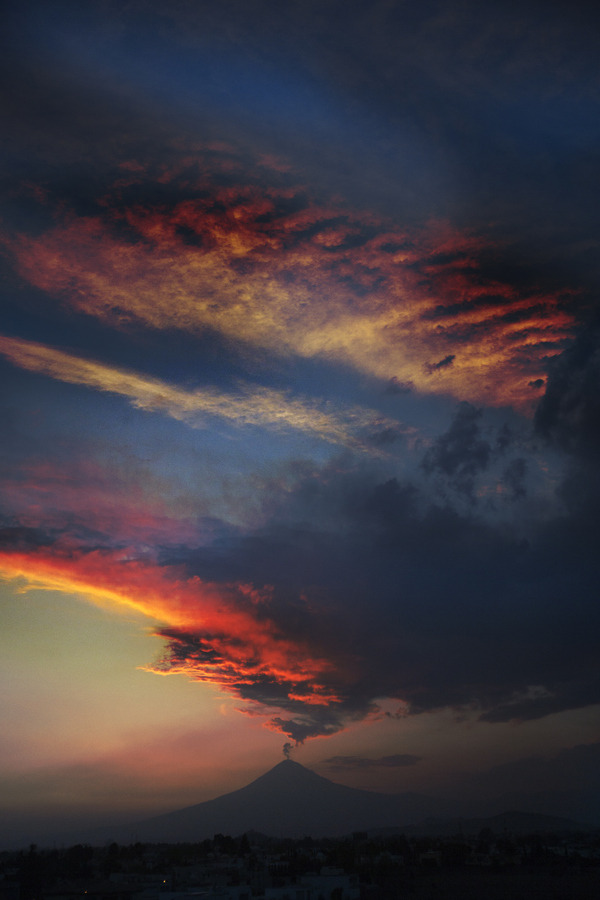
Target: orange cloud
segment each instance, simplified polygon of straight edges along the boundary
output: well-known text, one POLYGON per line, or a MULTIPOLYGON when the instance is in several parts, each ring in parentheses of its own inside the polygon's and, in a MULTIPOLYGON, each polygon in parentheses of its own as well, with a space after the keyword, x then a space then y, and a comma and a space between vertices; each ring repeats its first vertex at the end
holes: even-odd
MULTIPOLYGON (((178 172, 163 172, 160 179, 189 197, 167 204, 124 203, 120 187, 104 199, 106 214, 83 217, 66 215, 44 234, 3 237, 23 278, 81 311, 118 324, 136 320, 156 329, 216 330, 228 337, 278 354, 330 358, 381 378, 412 382, 420 391, 453 394, 461 399, 526 408, 532 404, 532 382, 544 376, 546 359, 561 350, 573 327, 573 318, 562 308, 561 297, 482 277, 478 261, 483 250, 493 250, 480 239, 437 225, 410 234, 376 217, 335 206, 318 207, 282 172, 270 172, 278 188, 241 183, 218 186, 213 174, 223 171, 212 157, 199 162, 193 181, 188 170, 184 186, 178 172), (432 364, 453 354, 453 364, 438 371, 432 364), (129 230, 129 240, 121 239, 122 228, 129 230)), ((143 185, 142 172, 130 176, 143 185)), ((239 166, 234 166, 235 178, 242 179, 239 166)))
POLYGON ((260 591, 249 585, 207 583, 196 577, 187 578, 174 567, 163 567, 133 558, 126 552, 85 552, 57 546, 28 552, 4 550, 0 552, 0 574, 6 579, 22 579, 25 587, 79 594, 97 604, 133 610, 149 618, 154 624, 154 633, 169 641, 163 657, 147 670, 161 674, 183 674, 195 680, 210 683, 270 713, 299 705, 303 710, 326 707, 341 700, 331 686, 333 667, 327 660, 315 656, 303 643, 282 633, 268 616, 269 589, 260 591))

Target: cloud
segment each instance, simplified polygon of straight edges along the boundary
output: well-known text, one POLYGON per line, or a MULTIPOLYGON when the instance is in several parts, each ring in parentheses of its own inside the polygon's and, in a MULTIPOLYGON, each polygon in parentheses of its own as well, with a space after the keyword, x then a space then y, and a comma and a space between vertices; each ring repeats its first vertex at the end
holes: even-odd
POLYGON ((212 418, 222 418, 240 427, 251 425, 274 430, 295 429, 327 441, 355 447, 364 446, 356 435, 359 430, 365 432, 376 431, 372 443, 386 443, 375 438, 382 428, 395 435, 401 426, 377 414, 355 407, 349 407, 345 413, 326 409, 326 404, 290 397, 286 392, 262 386, 245 384, 237 393, 227 393, 214 388, 187 390, 153 377, 84 358, 35 342, 0 335, 0 352, 17 366, 58 380, 124 396, 137 408, 167 415, 196 427, 207 427, 212 418))
POLYGON ((563 449, 588 459, 596 459, 600 445, 600 325, 592 323, 584 328, 571 346, 549 365, 546 391, 538 406, 535 416, 535 424, 537 432, 563 449))
POLYGON ((439 361, 435 363, 426 363, 424 367, 426 372, 429 374, 433 374, 435 372, 453 365, 456 358, 455 354, 450 354, 445 357, 439 361))
POLYGON ((457 489, 469 495, 473 492, 474 476, 486 469, 491 457, 492 449, 488 441, 482 439, 479 424, 483 411, 463 402, 458 408, 453 421, 447 432, 439 437, 427 451, 422 460, 423 469, 429 474, 438 472, 451 478, 457 489))
MULTIPOLYGON (((159 625, 154 634, 166 640, 166 651, 147 670, 159 674, 184 674, 195 680, 211 683, 244 700, 274 709, 301 710, 321 723, 321 728, 310 733, 324 733, 324 729, 339 730, 341 721, 327 711, 327 705, 340 702, 332 686, 338 680, 330 661, 313 657, 307 643, 279 630, 263 607, 268 601, 268 588, 259 591, 248 585, 207 583, 172 568, 134 559, 127 553, 72 550, 54 546, 24 552, 8 547, 0 550, 0 572, 5 579, 20 580, 24 586, 79 594, 98 604, 135 610, 159 625)), ((275 716, 269 724, 296 740, 304 739, 298 721, 288 723, 275 716)))
POLYGON ((527 471, 527 461, 521 457, 517 457, 510 462, 504 471, 502 478, 502 483, 508 487, 511 491, 514 499, 524 498, 526 494, 525 479, 527 471))
POLYGON ((422 757, 411 754, 395 754, 393 755, 376 758, 352 756, 335 756, 324 760, 323 762, 332 768, 339 769, 347 768, 396 767, 402 767, 413 766, 422 760, 422 757))
MULTIPOLYGON (((119 536, 133 541, 118 547, 100 531, 110 523, 90 516, 97 533, 85 532, 79 518, 57 515, 40 524, 23 501, 23 524, 8 523, 2 534, 0 565, 5 575, 27 584, 75 593, 114 608, 133 608, 147 617, 164 650, 145 668, 158 674, 178 674, 213 685, 237 698, 241 712, 262 716, 269 726, 296 742, 334 733, 353 722, 378 716, 380 698, 393 698, 411 715, 448 707, 491 722, 522 721, 600 702, 595 663, 597 556, 594 538, 595 506, 588 481, 577 490, 568 482, 570 513, 558 506, 539 520, 528 517, 527 466, 515 463, 505 478, 507 520, 469 506, 461 512, 427 495, 427 485, 394 477, 392 463, 346 456, 322 466, 291 464, 264 478, 257 487, 263 500, 260 514, 244 527, 213 522, 218 539, 203 540, 201 523, 152 552, 144 540, 144 528, 129 527, 127 510, 119 536)), ((433 444, 435 471, 460 479, 479 474, 492 445, 481 448, 481 418, 476 408, 461 405, 448 431, 433 444)))
MULTIPOLYGON (((381 480, 375 471, 334 467, 302 473, 282 490, 274 480, 264 491, 270 498, 265 525, 251 533, 237 535, 219 558, 203 552, 200 563, 217 579, 224 571, 258 585, 268 577, 274 591, 269 602, 269 615, 283 633, 292 632, 308 640, 317 655, 331 661, 340 681, 329 682, 339 698, 318 709, 279 700, 271 685, 251 685, 254 698, 269 705, 279 701, 289 711, 275 723, 296 739, 331 733, 348 721, 377 714, 377 698, 394 697, 413 714, 449 707, 492 721, 520 721, 597 703, 600 687, 594 675, 595 649, 590 626, 598 617, 595 601, 596 557, 584 507, 565 520, 559 512, 525 532, 473 513, 460 513, 427 500, 415 486, 393 479, 381 480), (290 600, 300 593, 307 599, 301 607, 290 600)), ((520 492, 510 501, 518 524, 525 499, 520 492)), ((196 565, 193 552, 186 557, 189 568, 196 565)))
POLYGON ((208 147, 195 147, 196 165, 186 155, 158 173, 148 165, 126 172, 121 183, 107 185, 101 213, 79 216, 65 210, 50 227, 38 234, 4 232, 3 243, 21 277, 76 312, 89 314, 118 329, 134 322, 159 331, 177 329, 197 335, 211 330, 231 342, 285 357, 334 361, 398 386, 412 385, 416 391, 450 394, 465 400, 530 409, 535 401, 528 383, 542 376, 547 359, 560 352, 574 325, 566 291, 553 293, 484 276, 483 255, 501 257, 503 250, 492 242, 438 224, 407 230, 380 216, 310 197, 293 175, 261 165, 253 169, 242 155, 231 149, 220 165, 208 147))

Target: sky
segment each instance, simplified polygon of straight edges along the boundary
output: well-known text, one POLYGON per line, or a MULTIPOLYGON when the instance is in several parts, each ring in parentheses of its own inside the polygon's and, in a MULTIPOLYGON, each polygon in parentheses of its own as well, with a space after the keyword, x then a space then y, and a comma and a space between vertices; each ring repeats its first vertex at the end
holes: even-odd
POLYGON ((0 758, 0 837, 5 844, 91 824, 132 820, 214 797, 248 783, 287 755, 333 780, 374 791, 428 793, 478 813, 517 800, 536 810, 600 822, 600 719, 598 510, 600 505, 599 114, 598 13, 579 3, 359 0, 59 2, 16 4, 3 14, 0 252, 0 668, 2 675, 0 758))

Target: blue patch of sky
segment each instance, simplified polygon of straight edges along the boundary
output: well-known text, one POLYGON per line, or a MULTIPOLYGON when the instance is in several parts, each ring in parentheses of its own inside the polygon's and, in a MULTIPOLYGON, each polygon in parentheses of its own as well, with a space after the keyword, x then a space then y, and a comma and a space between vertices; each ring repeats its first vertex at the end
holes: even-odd
POLYGON ((312 73, 297 54, 287 54, 262 42, 257 50, 249 51, 242 40, 225 39, 198 28, 190 45, 181 42, 169 27, 142 19, 124 21, 114 28, 86 20, 73 23, 82 15, 49 17, 45 11, 38 11, 36 22, 30 26, 31 36, 50 65, 60 66, 61 75, 91 92, 90 96, 111 96, 121 105, 124 101, 155 123, 159 142, 174 127, 195 138, 230 139, 291 157, 321 188, 345 191, 359 203, 378 202, 411 217, 418 217, 444 205, 450 184, 438 156, 409 117, 391 118, 369 97, 361 99, 342 82, 312 73))
POLYGON ((37 25, 32 36, 45 53, 68 70, 70 66, 94 80, 112 89, 126 84, 138 90, 140 101, 190 109, 215 108, 222 113, 228 110, 274 119, 302 127, 314 125, 352 129, 352 119, 345 116, 323 85, 290 67, 285 70, 265 56, 258 58, 244 53, 242 44, 215 42, 210 34, 198 35, 197 46, 187 46, 173 39, 166 28, 156 28, 154 22, 137 21, 119 30, 92 27, 92 22, 74 25, 68 18, 45 17, 43 12, 38 12, 37 25))
POLYGON ((339 451, 339 447, 293 429, 277 431, 254 425, 242 426, 215 416, 193 415, 193 426, 177 420, 162 412, 137 409, 125 398, 75 385, 55 381, 42 375, 17 370, 0 360, 0 370, 5 388, 4 408, 13 410, 20 424, 20 432, 26 435, 31 427, 36 435, 27 448, 27 441, 19 446, 18 455, 47 455, 54 448, 59 457, 89 453, 91 448, 99 460, 105 457, 108 465, 117 464, 131 454, 161 477, 172 477, 176 482, 203 485, 203 469, 209 465, 213 478, 222 483, 240 476, 248 477, 257 472, 266 473, 271 467, 288 459, 308 457, 321 463, 339 451))

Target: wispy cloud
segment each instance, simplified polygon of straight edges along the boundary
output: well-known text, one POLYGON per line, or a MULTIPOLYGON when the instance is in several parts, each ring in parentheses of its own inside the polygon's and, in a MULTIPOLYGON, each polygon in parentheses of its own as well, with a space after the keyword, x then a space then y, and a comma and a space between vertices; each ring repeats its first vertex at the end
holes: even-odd
POLYGON ((354 407, 337 412, 327 408, 327 404, 293 398, 283 391, 261 386, 246 384, 236 393, 227 393, 214 388, 183 389, 160 379, 71 354, 39 343, 0 335, 0 352, 14 364, 26 370, 42 374, 58 380, 126 397, 136 408, 164 414, 195 427, 206 426, 210 418, 221 418, 239 426, 257 426, 273 430, 294 429, 326 441, 356 447, 364 446, 358 435, 362 431, 380 432, 383 427, 402 427, 376 413, 354 407))

